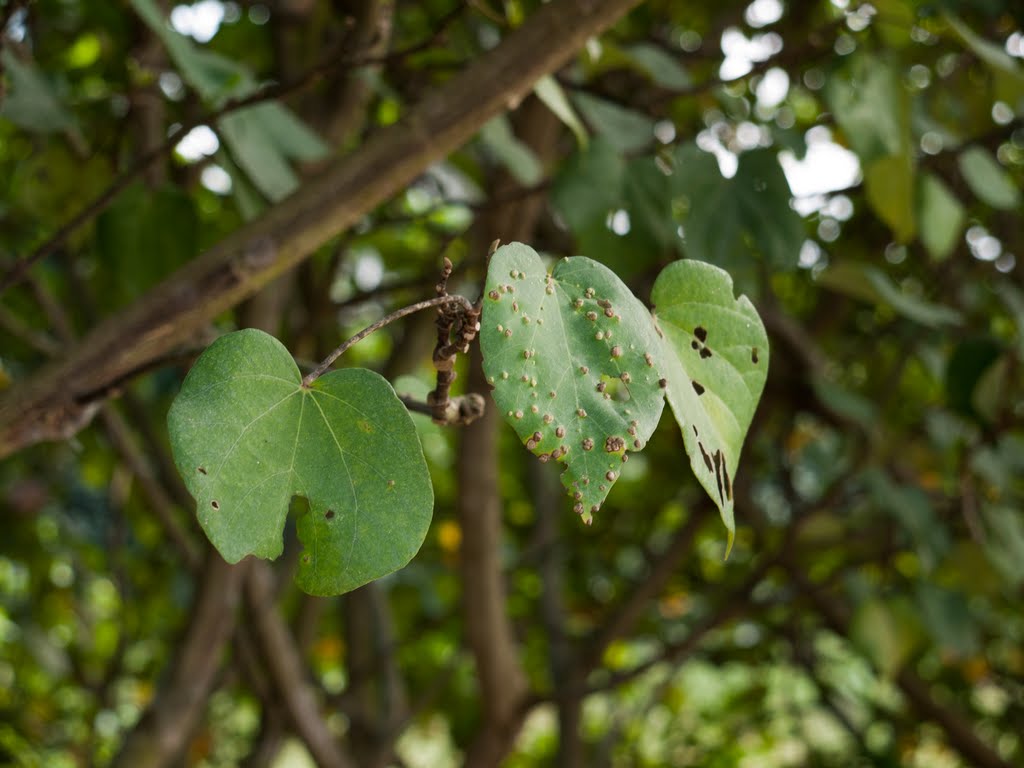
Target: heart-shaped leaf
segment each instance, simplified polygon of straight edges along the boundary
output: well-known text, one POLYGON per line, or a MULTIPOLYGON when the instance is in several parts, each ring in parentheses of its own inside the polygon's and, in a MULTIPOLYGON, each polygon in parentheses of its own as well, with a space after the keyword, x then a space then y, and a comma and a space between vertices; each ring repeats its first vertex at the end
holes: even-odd
POLYGON ((664 337, 663 352, 668 399, 682 432, 693 472, 719 507, 732 544, 734 529, 732 482, 736 472, 741 448, 767 376, 769 359, 767 334, 755 309, 745 295, 735 300, 730 274, 712 265, 687 259, 667 266, 658 277, 652 291, 656 322, 664 337))
POLYGON ((555 459, 566 464, 561 481, 575 501, 574 509, 589 523, 617 478, 629 451, 640 451, 657 425, 664 405, 658 366, 659 340, 646 309, 611 270, 585 257, 563 258, 550 273, 533 248, 514 242, 497 250, 490 261, 480 336, 486 372, 496 404, 528 448, 544 460, 555 459))
POLYGON ((328 373, 306 388, 291 355, 276 339, 258 330, 244 330, 221 337, 203 353, 192 369, 170 411, 168 421, 175 462, 197 504, 198 519, 213 544, 229 563, 250 555, 273 559, 282 553, 283 529, 292 496, 304 496, 310 504, 297 521, 298 536, 305 546, 297 578, 300 587, 314 595, 340 594, 403 567, 420 548, 431 518, 433 499, 427 468, 412 419, 386 380, 365 369, 344 369, 328 373))

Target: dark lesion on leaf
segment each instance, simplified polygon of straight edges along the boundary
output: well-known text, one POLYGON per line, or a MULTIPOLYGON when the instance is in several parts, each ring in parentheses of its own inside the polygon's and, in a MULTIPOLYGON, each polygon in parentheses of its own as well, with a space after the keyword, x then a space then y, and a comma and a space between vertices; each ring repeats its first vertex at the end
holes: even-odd
POLYGON ((324 518, 325 516, 325 519, 329 520, 333 519, 336 515, 335 511, 332 509, 328 509, 325 513, 324 518))
POLYGON ((199 474, 207 475, 207 471, 204 466, 201 466, 197 467, 197 472, 201 473, 199 474))
POLYGON ((714 472, 714 467, 712 463, 711 456, 707 452, 702 442, 698 441, 698 447, 704 462, 709 472, 714 472))
POLYGON ((752 347, 751 356, 751 360, 753 364, 758 364, 759 358, 758 347, 752 347))
POLYGON ((214 510, 218 510, 220 509, 220 505, 218 501, 216 500, 212 500, 211 502, 211 506, 214 510))
POLYGON ((707 330, 701 326, 697 326, 694 330, 694 336, 702 343, 706 342, 707 338, 707 330))
POLYGON ((695 380, 691 382, 695 392, 699 396, 704 394, 705 390, 704 386, 695 380))

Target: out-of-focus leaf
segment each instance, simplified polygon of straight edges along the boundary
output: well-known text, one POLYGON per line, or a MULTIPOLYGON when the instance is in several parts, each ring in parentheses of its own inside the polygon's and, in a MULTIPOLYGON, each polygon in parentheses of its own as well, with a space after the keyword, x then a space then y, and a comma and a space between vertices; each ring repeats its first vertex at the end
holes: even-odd
POLYGON ((913 238, 916 231, 914 189, 914 166, 912 158, 907 154, 881 156, 868 163, 864 170, 865 189, 868 201, 880 219, 890 227, 899 242, 908 242, 913 238))
POLYGON ((873 20, 873 28, 877 29, 886 43, 893 48, 904 48, 912 43, 911 32, 916 20, 916 8, 913 0, 874 0, 873 4, 879 14, 873 20))
POLYGON ((820 283, 833 290, 871 303, 884 304, 911 320, 930 327, 961 324, 961 314, 950 308, 932 303, 905 293, 880 269, 871 265, 849 261, 841 261, 829 267, 819 277, 820 283))
POLYGON ((965 596, 962 592, 950 590, 922 580, 917 586, 916 596, 924 626, 932 637, 935 643, 948 652, 964 657, 976 652, 979 645, 979 633, 965 596))
POLYGON ((622 49, 623 53, 635 67, 644 72, 653 82, 662 87, 671 90, 683 90, 692 86, 692 79, 676 58, 672 56, 663 49, 653 44, 642 43, 622 49))
MULTIPOLYGON (((279 201, 294 191, 298 185, 298 178, 289 161, 314 161, 325 157, 329 149, 320 138, 279 102, 269 101, 231 113, 219 120, 218 128, 235 161, 261 193, 271 201, 279 201)), ((233 98, 243 98, 252 94, 257 88, 256 80, 244 66, 220 55, 198 48, 189 39, 172 29, 153 0, 132 0, 133 6, 150 28, 158 35, 181 72, 183 79, 195 88, 206 101, 218 106, 233 98)))
POLYGON ((242 65, 217 54, 197 48, 190 40, 173 29, 154 0, 131 0, 132 6, 147 25, 161 40, 179 69, 184 80, 196 89, 204 99, 218 106, 231 97, 242 97, 251 93, 255 86, 255 81, 242 65))
POLYGON ((719 508, 729 534, 729 549, 735 532, 732 480, 736 475, 741 449, 767 377, 769 359, 768 338, 755 308, 746 296, 734 297, 732 279, 720 268, 691 259, 670 264, 658 277, 652 290, 655 320, 664 337, 662 356, 667 387, 666 393, 676 419, 681 428, 692 471, 719 508))
POLYGON ((995 208, 1003 210, 1017 210, 1021 204, 1021 193, 1007 172, 985 148, 975 145, 964 150, 958 157, 958 162, 961 173, 975 195, 983 202, 995 208))
POLYGON ((1017 589, 1024 581, 1024 511, 1010 506, 993 504, 984 506, 984 517, 988 534, 985 542, 985 548, 991 561, 1007 581, 1011 589, 1017 589))
POLYGON ((1011 106, 1016 108, 1018 99, 1024 97, 1024 67, 1002 47, 979 36, 956 16, 950 13, 945 13, 945 18, 947 22, 972 51, 998 75, 1003 76, 1012 85, 1012 93, 1016 95, 1016 99, 1010 99, 1011 106))
POLYGON ((560 84, 550 75, 545 75, 534 85, 534 91, 538 97, 575 135, 579 148, 583 150, 587 148, 589 137, 585 127, 573 107, 560 84))
POLYGON ((921 641, 922 634, 916 614, 906 600, 897 598, 887 601, 874 596, 861 603, 856 610, 850 628, 851 639, 862 648, 881 673, 888 678, 893 678, 909 660, 921 641))
POLYGON ((880 157, 905 155, 909 154, 908 94, 902 86, 896 67, 887 59, 868 54, 860 54, 851 61, 848 72, 836 74, 827 81, 826 96, 846 140, 865 166, 880 157))
POLYGON ((730 268, 741 266, 750 253, 762 253, 769 264, 779 270, 796 267, 805 235, 803 220, 789 204, 791 194, 788 182, 775 154, 768 150, 755 150, 741 154, 736 174, 731 180, 722 178, 715 157, 688 143, 677 151, 673 180, 676 193, 684 196, 690 205, 685 225, 685 250, 690 257, 730 268))
POLYGON ((513 131, 507 117, 502 114, 487 122, 480 131, 480 138, 489 151, 493 154, 521 185, 529 187, 538 184, 543 178, 544 172, 539 160, 529 146, 520 141, 513 131))
POLYGON ((96 241, 100 259, 117 282, 120 295, 125 300, 138 295, 197 254, 199 249, 199 222, 192 199, 176 187, 170 185, 151 191, 138 184, 123 192, 114 204, 97 219, 96 241))
POLYGON ((27 130, 39 133, 50 133, 77 129, 77 124, 73 115, 61 102, 48 81, 32 62, 22 61, 7 47, 0 51, 0 62, 4 71, 10 79, 10 87, 4 98, 0 99, 0 116, 27 130))
POLYGON ((920 488, 896 484, 880 470, 869 470, 864 476, 865 483, 879 506, 899 522, 908 535, 918 553, 922 567, 927 572, 932 571, 950 549, 951 541, 947 529, 935 514, 927 495, 920 488))
POLYGON ((319 138, 278 103, 267 102, 227 115, 219 121, 220 130, 235 160, 261 192, 272 201, 281 200, 297 188, 299 179, 289 163, 289 159, 304 161, 320 159, 327 154, 327 147, 319 138))
POLYGON ((951 406, 962 413, 973 416, 977 415, 973 403, 975 390, 983 374, 1002 355, 1003 347, 999 342, 989 337, 978 337, 961 341, 953 350, 947 363, 945 375, 945 386, 948 400, 951 406))
POLYGON ((603 227, 609 213, 621 205, 625 177, 626 163, 622 155, 604 138, 598 137, 585 148, 577 149, 566 162, 552 189, 552 203, 571 230, 579 236, 583 231, 595 225, 603 227))
POLYGON ((617 150, 626 153, 635 152, 648 148, 654 139, 654 121, 645 115, 580 91, 572 96, 574 103, 588 123, 617 150))
POLYGON ((922 243, 934 259, 941 260, 947 259, 959 241, 965 218, 964 208, 940 178, 930 173, 925 173, 919 177, 917 204, 918 233, 922 243))

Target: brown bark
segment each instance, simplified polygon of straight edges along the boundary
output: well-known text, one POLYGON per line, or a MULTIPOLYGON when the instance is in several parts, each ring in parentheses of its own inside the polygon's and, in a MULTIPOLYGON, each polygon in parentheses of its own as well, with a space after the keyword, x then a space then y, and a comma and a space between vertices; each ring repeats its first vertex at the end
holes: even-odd
POLYGON ((115 768, 158 768, 171 765, 180 758, 205 711, 205 704, 222 664, 223 652, 236 624, 237 610, 242 584, 250 565, 247 561, 231 566, 210 549, 203 578, 199 584, 190 622, 166 680, 140 722, 129 734, 112 764, 115 768))
POLYGON ((34 442, 68 438, 91 419, 96 401, 111 395, 123 381, 159 363, 212 319, 305 259, 313 250, 413 180, 423 169, 461 146, 490 118, 522 100, 540 77, 562 66, 584 42, 622 16, 637 0, 558 0, 542 7, 500 45, 426 97, 402 122, 376 134, 358 151, 342 159, 261 218, 245 226, 169 278, 130 307, 99 325, 63 360, 48 366, 15 388, 0 404, 0 458, 34 442))
POLYGON ((323 768, 350 768, 353 763, 330 731, 322 715, 316 689, 309 679, 306 664, 274 600, 275 594, 273 571, 265 562, 253 562, 246 586, 247 615, 252 619, 254 634, 271 684, 288 714, 292 729, 303 741, 317 765, 323 768))
MULTIPOLYGON (((514 628, 505 613, 507 597, 501 551, 502 502, 499 495, 498 430, 500 420, 494 408, 488 408, 480 419, 465 428, 459 448, 458 471, 460 482, 458 509, 462 535, 461 562, 463 586, 463 606, 469 644, 476 661, 484 718, 479 732, 467 752, 465 766, 497 766, 510 749, 520 728, 528 692, 527 679, 520 663, 514 628)), ((542 210, 543 200, 534 195, 494 208, 477 221, 475 235, 481 253, 492 239, 529 240, 542 210)), ((536 152, 542 162, 553 150, 561 128, 557 120, 537 99, 531 99, 516 117, 519 138, 536 152)), ((490 391, 482 371, 479 346, 475 344, 471 352, 468 392, 490 391)), ((518 184, 503 171, 494 182, 493 195, 501 198, 518 184)))

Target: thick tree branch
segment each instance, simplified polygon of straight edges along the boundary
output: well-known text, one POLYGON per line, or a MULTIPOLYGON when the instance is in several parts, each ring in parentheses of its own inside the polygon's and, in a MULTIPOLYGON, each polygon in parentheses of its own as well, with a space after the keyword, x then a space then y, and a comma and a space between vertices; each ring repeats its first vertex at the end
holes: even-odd
POLYGON ((585 41, 621 17, 637 0, 558 0, 542 7, 505 41, 424 99, 401 123, 378 132, 355 153, 334 163, 325 173, 259 219, 240 229, 126 309, 95 328, 65 359, 46 368, 14 389, 0 404, 0 458, 30 443, 65 438, 86 422, 88 402, 133 371, 143 370, 214 318, 306 258, 317 247, 408 184, 429 165, 461 146, 489 119, 525 98, 539 78, 562 66, 585 41))
POLYGON ((244 577, 249 567, 248 563, 230 565, 210 549, 204 576, 199 585, 191 620, 167 679, 140 722, 129 734, 112 764, 116 768, 157 768, 176 764, 205 711, 206 703, 221 665, 223 651, 235 627, 238 601, 244 577))

